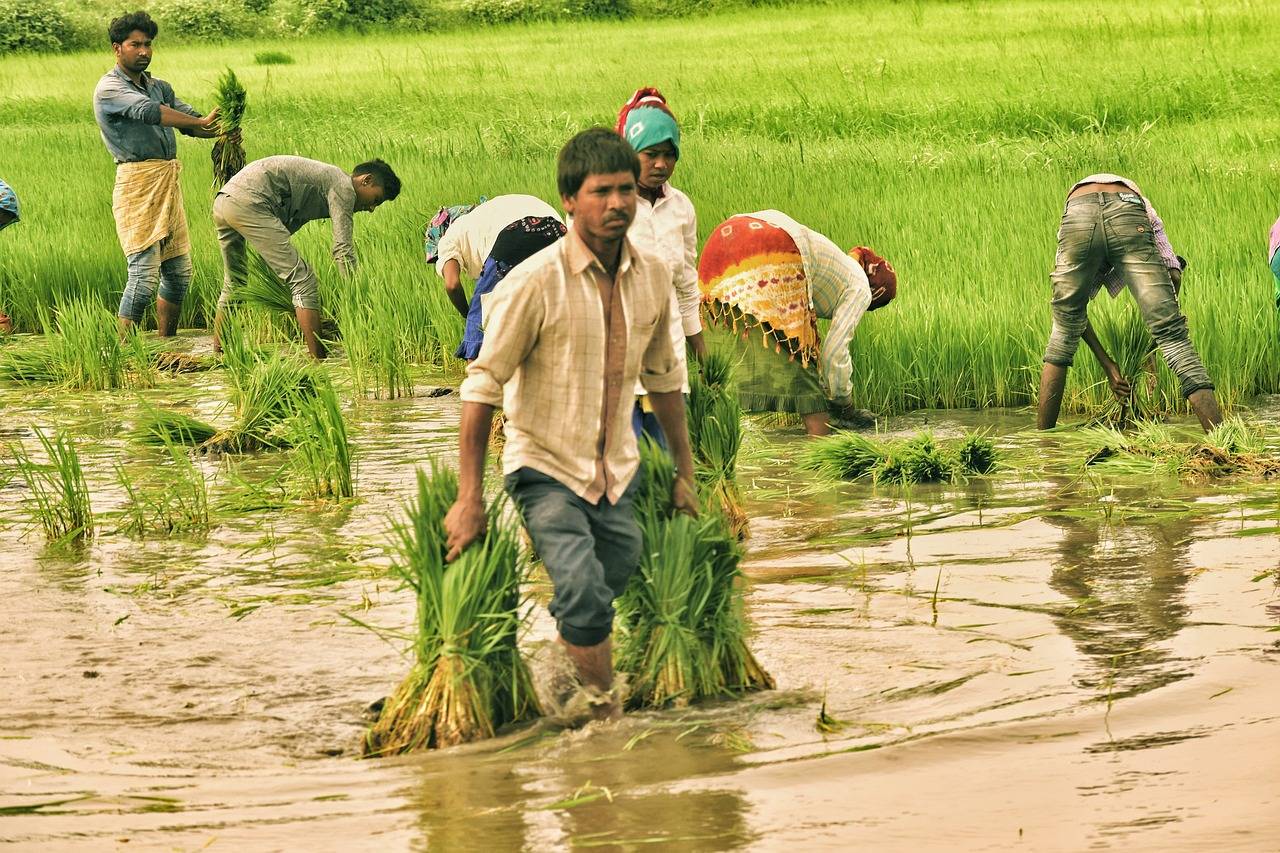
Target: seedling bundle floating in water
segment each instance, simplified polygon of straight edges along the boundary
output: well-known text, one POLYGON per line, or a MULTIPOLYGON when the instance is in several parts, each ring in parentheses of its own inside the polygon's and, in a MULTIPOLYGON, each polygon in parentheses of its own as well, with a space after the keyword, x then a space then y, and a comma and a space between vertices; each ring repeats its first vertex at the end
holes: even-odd
POLYGON ((640 566, 617 604, 618 641, 615 650, 615 667, 631 676, 631 707, 682 706, 702 699, 729 696, 756 689, 773 689, 774 680, 760 665, 746 644, 747 628, 742 592, 739 585, 741 550, 725 518, 713 510, 696 519, 674 512, 671 500, 675 469, 668 455, 647 441, 642 447, 644 486, 635 506, 645 543, 640 566))
POLYGON ((415 661, 408 676, 388 699, 366 737, 365 755, 380 756, 449 746, 493 736, 501 726, 534 718, 540 715, 531 675, 516 646, 528 614, 523 612, 520 588, 526 566, 516 529, 497 500, 489 506, 487 532, 452 564, 446 564, 444 517, 458 495, 455 473, 435 467, 430 476, 418 470, 416 501, 407 505, 407 519, 394 528, 399 555, 393 569, 417 595, 416 636, 413 649, 415 661))
POLYGON ((852 480, 868 478, 876 483, 909 484, 953 481, 968 475, 990 473, 997 465, 997 454, 993 442, 983 434, 972 433, 959 440, 938 443, 930 433, 923 433, 908 439, 875 439, 853 432, 840 432, 813 441, 800 457, 800 466, 835 479, 852 480))
POLYGON ((1280 477, 1280 449, 1270 445, 1267 435, 1260 427, 1250 426, 1239 418, 1229 418, 1198 442, 1180 440, 1172 428, 1165 424, 1152 421, 1139 422, 1131 434, 1112 428, 1101 427, 1084 429, 1075 434, 1063 433, 1064 442, 1078 446, 1088 467, 1123 474, 1169 475, 1197 481, 1234 477, 1269 479, 1280 477))
POLYGON ((748 530, 748 522, 736 481, 736 462, 742 439, 742 410, 732 383, 733 363, 727 352, 711 352, 693 369, 689 371, 690 389, 687 418, 691 446, 697 467, 697 479, 703 502, 719 508, 735 536, 744 539, 748 530))

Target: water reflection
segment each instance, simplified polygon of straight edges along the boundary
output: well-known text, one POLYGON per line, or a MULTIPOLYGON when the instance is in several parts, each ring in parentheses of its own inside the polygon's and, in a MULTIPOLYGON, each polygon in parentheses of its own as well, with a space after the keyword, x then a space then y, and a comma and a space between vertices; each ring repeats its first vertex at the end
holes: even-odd
POLYGON ((1173 513, 1139 521, 1108 520, 1102 512, 1061 507, 1045 516, 1046 521, 1062 530, 1049 586, 1076 604, 1054 618, 1059 628, 1093 664, 1075 678, 1076 685, 1117 698, 1142 694, 1190 676, 1190 670, 1170 654, 1167 642, 1183 628, 1190 611, 1184 597, 1192 565, 1189 555, 1193 526, 1190 516, 1173 513))

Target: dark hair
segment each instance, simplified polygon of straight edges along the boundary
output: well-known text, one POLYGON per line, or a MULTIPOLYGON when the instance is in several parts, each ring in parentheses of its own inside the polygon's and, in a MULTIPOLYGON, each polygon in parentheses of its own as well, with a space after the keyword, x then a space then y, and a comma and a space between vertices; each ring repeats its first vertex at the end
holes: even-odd
POLYGON ((595 174, 609 174, 617 172, 630 171, 637 180, 640 174, 640 164, 638 156, 630 144, 613 130, 600 127, 594 127, 578 133, 563 146, 558 155, 557 182, 560 195, 565 198, 575 196, 588 176, 595 174))
POLYGON ((366 175, 372 175, 375 183, 384 190, 384 198, 388 201, 394 200, 399 194, 401 189, 401 181, 388 164, 379 158, 375 158, 357 165, 353 171, 353 176, 366 175))
POLYGON ((135 31, 141 31, 149 37, 153 39, 157 36, 159 28, 157 24, 146 11, 138 11, 125 14, 115 18, 110 23, 108 31, 112 45, 124 43, 130 34, 135 31))

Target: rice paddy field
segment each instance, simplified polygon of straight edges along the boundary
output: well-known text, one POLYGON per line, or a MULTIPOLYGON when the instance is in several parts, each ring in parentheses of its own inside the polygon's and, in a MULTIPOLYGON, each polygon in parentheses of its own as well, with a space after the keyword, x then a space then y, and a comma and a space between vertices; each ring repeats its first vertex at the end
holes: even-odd
MULTIPOLYGON (((329 228, 312 224, 296 239, 321 273, 325 313, 343 332, 329 362, 305 364, 294 328, 261 308, 237 316, 225 359, 214 366, 207 325, 221 279, 212 226, 210 141, 179 140, 197 276, 176 341, 111 333, 125 272, 110 214, 112 168, 93 123, 89 96, 111 53, 0 59, 0 175, 20 192, 24 221, 0 234, 0 307, 18 326, 0 345, 0 837, 16 849, 465 850, 1094 849, 1273 850, 1280 831, 1280 642, 1280 334, 1263 247, 1280 205, 1280 124, 1274 116, 1276 7, 1253 2, 1116 4, 1011 2, 797 5, 686 19, 195 45, 158 42, 153 70, 192 104, 208 106, 227 67, 248 91, 242 134, 248 158, 291 152, 346 165, 380 155, 405 179, 401 199, 356 220, 361 276, 341 283, 328 261, 329 228), (856 404, 885 414, 873 442, 819 451, 785 420, 745 419, 737 461, 718 462, 716 489, 743 509, 746 643, 775 686, 729 699, 637 709, 618 722, 566 732, 521 710, 495 737, 396 757, 363 758, 375 710, 425 655, 412 630, 426 619, 406 578, 406 553, 429 539, 405 526, 420 476, 456 459, 458 319, 420 253, 421 226, 437 207, 513 191, 554 199, 554 151, 577 129, 611 119, 638 85, 659 85, 683 122, 683 156, 674 180, 697 204, 702 237, 729 214, 777 207, 845 244, 870 244, 898 268, 900 299, 865 320, 854 341, 856 404), (1154 395, 1167 423, 1122 431, 1080 427, 1106 409, 1106 389, 1084 349, 1071 376, 1065 428, 1040 435, 1030 429, 1058 219, 1068 185, 1098 170, 1130 175, 1152 197, 1189 268, 1182 293, 1192 332, 1227 407, 1241 419, 1205 444, 1161 366, 1154 395), (963 470, 941 456, 967 446, 993 455, 963 470), (288 53, 293 64, 255 64, 265 51, 288 53), (912 464, 937 474, 913 485, 912 464)), ((540 682, 553 634, 545 575, 522 574, 520 652, 540 682)), ((1102 298, 1090 311, 1104 336, 1120 339, 1134 305, 1102 298)))

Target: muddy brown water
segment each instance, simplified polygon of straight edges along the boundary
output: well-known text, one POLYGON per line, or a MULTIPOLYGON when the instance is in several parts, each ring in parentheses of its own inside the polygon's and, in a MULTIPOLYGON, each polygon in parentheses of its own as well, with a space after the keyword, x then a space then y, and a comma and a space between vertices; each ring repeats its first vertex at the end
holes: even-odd
MULTIPOLYGON (((0 384, 0 441, 34 445, 31 424, 69 429, 82 449, 101 535, 81 552, 49 548, 25 528, 24 489, 14 480, 0 487, 0 839, 13 849, 313 850, 600 850, 963 849, 1073 850, 1090 849, 1280 849, 1280 498, 1276 485, 1189 486, 1148 477, 1099 482, 1064 474, 1008 472, 963 484, 902 489, 826 485, 795 469, 799 430, 752 425, 742 482, 754 529, 747 566, 754 650, 778 681, 779 691, 685 710, 643 714, 569 733, 534 725, 487 743, 395 760, 358 760, 365 705, 388 692, 407 670, 399 648, 346 617, 403 630, 412 620, 412 600, 386 576, 386 525, 410 490, 416 465, 453 455, 457 397, 365 402, 350 412, 358 453, 358 500, 338 507, 305 507, 224 517, 206 537, 134 540, 111 532, 124 499, 111 474, 115 461, 140 469, 158 458, 123 437, 143 398, 214 417, 222 396, 218 373, 175 378, 150 391, 70 395, 0 384), (824 698, 833 731, 814 728, 824 698)), ((1053 446, 1025 435, 1026 413, 920 413, 891 421, 894 430, 988 428, 1012 451, 1053 446)), ((282 459, 266 454, 234 465, 245 478, 266 476, 282 459)), ((232 463, 203 460, 216 494, 232 463)), ((552 632, 541 612, 527 643, 535 650, 552 632)), ((1280 405, 1263 400, 1255 416, 1276 424, 1280 405)))

